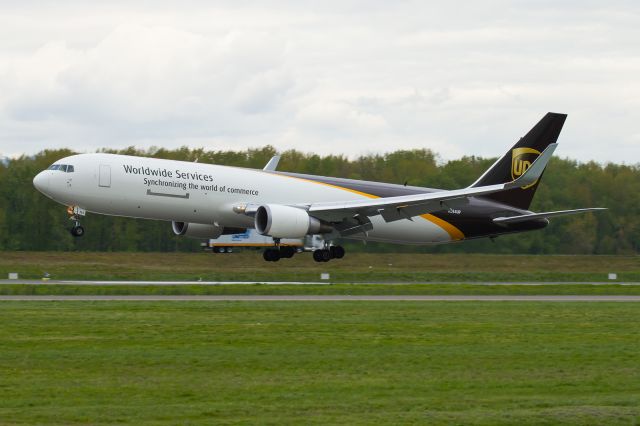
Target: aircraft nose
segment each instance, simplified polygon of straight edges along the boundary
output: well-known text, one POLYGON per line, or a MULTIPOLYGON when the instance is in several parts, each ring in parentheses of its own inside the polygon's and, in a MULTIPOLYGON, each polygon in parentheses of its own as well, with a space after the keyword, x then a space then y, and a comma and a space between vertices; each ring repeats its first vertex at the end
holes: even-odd
POLYGON ((33 182, 34 187, 39 191, 43 193, 48 189, 49 183, 49 178, 50 177, 46 176, 45 172, 40 172, 39 174, 34 177, 33 182))

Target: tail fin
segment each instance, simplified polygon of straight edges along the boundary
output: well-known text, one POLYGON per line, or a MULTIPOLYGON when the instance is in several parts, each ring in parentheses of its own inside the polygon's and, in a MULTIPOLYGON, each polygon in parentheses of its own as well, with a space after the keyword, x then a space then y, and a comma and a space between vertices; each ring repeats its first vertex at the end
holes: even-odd
MULTIPOLYGON (((491 166, 471 187, 485 186, 504 183, 514 180, 522 174, 549 144, 556 142, 567 116, 566 114, 553 113, 549 112, 537 124, 506 153, 491 166)), ((539 180, 528 186, 487 195, 486 198, 522 209, 528 210, 538 185, 539 180)))

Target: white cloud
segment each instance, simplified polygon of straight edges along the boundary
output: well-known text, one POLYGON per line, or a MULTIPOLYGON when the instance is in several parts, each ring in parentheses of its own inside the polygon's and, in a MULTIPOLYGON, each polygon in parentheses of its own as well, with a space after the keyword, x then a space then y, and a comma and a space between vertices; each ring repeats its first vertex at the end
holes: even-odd
POLYGON ((277 2, 268 6, 250 2, 160 1, 92 3, 78 2, 24 2, 0 6, 0 153, 13 155, 61 146, 88 151, 102 147, 195 145, 215 149, 255 147, 266 144, 322 153, 358 154, 412 148, 432 148, 448 159, 467 154, 499 156, 547 111, 569 113, 558 154, 586 160, 639 162, 640 152, 637 131, 640 91, 640 8, 635 1, 605 5, 598 2, 470 2, 465 5, 423 2, 277 2))

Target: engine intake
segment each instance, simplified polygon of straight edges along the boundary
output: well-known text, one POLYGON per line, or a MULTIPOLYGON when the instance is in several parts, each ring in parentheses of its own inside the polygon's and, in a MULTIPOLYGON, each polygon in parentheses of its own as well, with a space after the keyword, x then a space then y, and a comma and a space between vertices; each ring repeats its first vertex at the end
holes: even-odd
POLYGON ((258 233, 277 238, 301 238, 308 234, 317 234, 332 232, 332 227, 309 215, 307 211, 299 208, 289 206, 274 204, 268 204, 258 207, 256 212, 254 225, 258 233))
POLYGON ((177 235, 200 239, 216 239, 225 232, 223 227, 211 224, 188 223, 172 221, 172 226, 173 232, 177 235))

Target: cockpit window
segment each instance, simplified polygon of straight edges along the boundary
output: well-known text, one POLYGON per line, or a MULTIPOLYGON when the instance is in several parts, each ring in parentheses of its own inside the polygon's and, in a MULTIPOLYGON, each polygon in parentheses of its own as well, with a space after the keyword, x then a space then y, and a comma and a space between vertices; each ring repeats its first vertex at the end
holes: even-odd
POLYGON ((58 164, 54 164, 50 166, 49 166, 47 170, 59 170, 65 172, 70 173, 74 172, 74 166, 72 165, 58 164))

